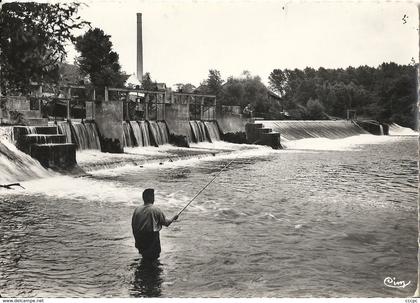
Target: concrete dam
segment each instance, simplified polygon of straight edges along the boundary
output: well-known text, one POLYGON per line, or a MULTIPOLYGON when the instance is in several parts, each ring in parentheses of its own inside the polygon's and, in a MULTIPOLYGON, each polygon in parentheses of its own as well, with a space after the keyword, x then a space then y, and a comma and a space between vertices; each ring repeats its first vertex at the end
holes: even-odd
MULTIPOLYGON (((101 151, 103 138, 94 121, 60 121, 56 123, 52 122, 47 126, 0 126, 0 179, 0 183, 21 181, 26 179, 49 176, 53 172, 45 169, 51 168, 61 170, 70 170, 77 165, 76 153, 86 150, 101 151)), ((151 146, 158 147, 170 143, 170 131, 165 121, 122 121, 123 147, 147 147, 151 146)), ((216 121, 189 121, 190 135, 186 138, 192 143, 219 141, 221 136, 216 121)))

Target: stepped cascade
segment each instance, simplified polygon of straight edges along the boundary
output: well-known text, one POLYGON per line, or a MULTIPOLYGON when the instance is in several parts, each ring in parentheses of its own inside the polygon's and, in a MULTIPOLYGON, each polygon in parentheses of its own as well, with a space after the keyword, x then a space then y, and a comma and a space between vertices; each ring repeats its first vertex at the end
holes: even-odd
POLYGON ((19 150, 31 156, 40 162, 42 166, 49 168, 49 167, 64 168, 72 168, 76 163, 76 148, 75 144, 66 142, 66 136, 58 132, 58 126, 14 126, 13 129, 12 140, 13 142, 19 150))
POLYGON ((274 131, 279 132, 283 140, 297 140, 307 138, 324 138, 335 139, 369 133, 360 127, 349 121, 343 120, 330 120, 308 121, 302 120, 290 121, 268 121, 262 120, 257 122, 260 123, 266 128, 270 128, 274 131))

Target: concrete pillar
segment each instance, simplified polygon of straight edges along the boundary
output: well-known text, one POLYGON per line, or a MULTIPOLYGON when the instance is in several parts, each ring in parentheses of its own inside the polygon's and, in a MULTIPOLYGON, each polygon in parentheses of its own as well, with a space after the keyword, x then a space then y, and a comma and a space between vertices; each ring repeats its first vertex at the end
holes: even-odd
POLYGON ((201 97, 200 104, 200 120, 204 120, 204 97, 201 97))
POLYGON ((123 116, 123 105, 121 101, 111 101, 107 102, 103 102, 96 104, 95 109, 95 121, 98 127, 101 138, 101 150, 105 152, 119 153, 123 153, 123 128, 122 124, 123 116))
POLYGON ((213 120, 216 120, 217 118, 217 104, 216 97, 214 97, 214 105, 213 116, 213 120))
MULTIPOLYGON (((42 116, 41 101, 41 99, 38 99, 38 108, 40 115, 41 118, 42 116)), ((40 85, 38 91, 38 97, 41 98, 42 96, 42 94, 43 90, 42 85, 40 85)))
POLYGON ((166 120, 166 101, 167 95, 165 91, 164 95, 164 99, 162 111, 163 111, 163 115, 162 119, 165 120, 166 120))
POLYGON ((145 120, 148 120, 149 118, 148 107, 149 99, 149 95, 147 92, 145 95, 145 104, 144 111, 145 115, 143 116, 145 116, 145 120))
POLYGON ((107 101, 105 102, 109 101, 109 96, 108 87, 105 87, 104 96, 104 101, 107 101))
POLYGON ((66 108, 67 110, 67 120, 70 120, 70 100, 67 100, 66 108))
POLYGON ((159 92, 157 95, 156 93, 155 102, 155 108, 156 120, 158 120, 158 98, 159 100, 161 95, 159 92))
POLYGON ((127 93, 126 96, 125 104, 126 110, 126 115, 125 120, 130 120, 129 109, 129 93, 127 93))
POLYGON ((71 118, 70 108, 71 100, 71 88, 69 88, 68 87, 67 94, 66 98, 68 99, 67 102, 67 119, 70 120, 71 118))

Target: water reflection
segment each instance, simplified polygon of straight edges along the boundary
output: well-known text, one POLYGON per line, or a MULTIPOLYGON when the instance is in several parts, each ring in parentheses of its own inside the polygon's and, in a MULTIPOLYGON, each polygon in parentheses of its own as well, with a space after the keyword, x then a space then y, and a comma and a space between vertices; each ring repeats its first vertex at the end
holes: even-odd
POLYGON ((161 288, 163 280, 161 276, 163 271, 162 266, 159 260, 152 261, 145 259, 136 260, 136 263, 134 264, 135 270, 134 275, 134 279, 132 283, 132 287, 131 296, 136 297, 160 297, 162 294, 162 290, 161 288))

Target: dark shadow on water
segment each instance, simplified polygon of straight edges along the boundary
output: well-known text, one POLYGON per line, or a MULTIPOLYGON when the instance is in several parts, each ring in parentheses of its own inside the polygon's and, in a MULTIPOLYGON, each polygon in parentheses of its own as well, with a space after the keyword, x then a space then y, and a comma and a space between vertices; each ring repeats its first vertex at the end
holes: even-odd
POLYGON ((132 283, 131 296, 136 297, 160 297, 162 294, 162 290, 161 288, 163 280, 161 276, 163 271, 162 266, 159 260, 153 260, 141 259, 136 262, 133 267, 135 268, 134 277, 132 283))

